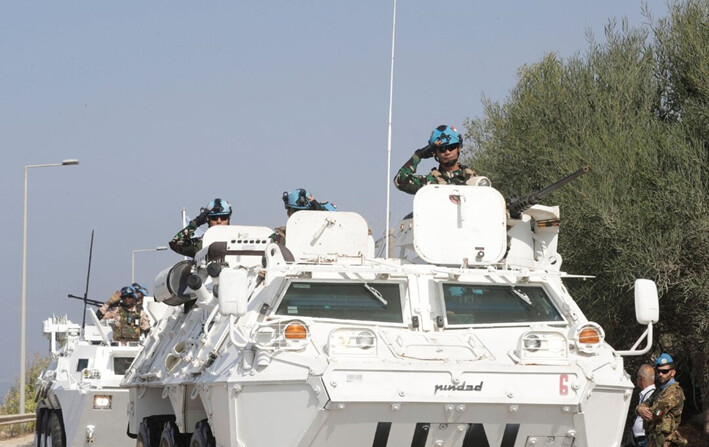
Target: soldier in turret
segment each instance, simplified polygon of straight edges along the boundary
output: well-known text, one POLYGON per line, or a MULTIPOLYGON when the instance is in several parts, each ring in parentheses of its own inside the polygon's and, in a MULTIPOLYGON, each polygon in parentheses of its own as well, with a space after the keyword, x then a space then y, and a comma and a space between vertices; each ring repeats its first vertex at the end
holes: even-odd
POLYGON ((428 145, 415 151, 412 157, 401 167, 394 180, 395 186, 402 191, 413 195, 426 184, 451 184, 458 185, 473 184, 471 179, 477 176, 476 172, 470 168, 458 162, 462 143, 462 136, 454 127, 446 125, 440 125, 433 130, 429 139, 428 145), (438 168, 433 168, 428 175, 416 175, 416 170, 421 160, 432 157, 439 162, 438 168))
MULTIPOLYGON (((282 197, 288 218, 296 212, 302 210, 325 211, 337 211, 336 206, 329 202, 318 202, 314 197, 307 189, 299 188, 289 192, 284 192, 282 197)), ((285 245, 286 226, 276 227, 275 232, 269 237, 273 241, 285 245)))
POLYGON ((143 303, 143 299, 147 294, 148 296, 148 291, 146 287, 140 283, 134 283, 130 285, 135 289, 137 297, 137 307, 141 308, 142 310, 143 303))
POLYGON ((108 301, 97 310, 97 316, 101 319, 114 319, 113 340, 119 342, 138 341, 141 334, 147 334, 150 330, 150 322, 148 316, 142 309, 137 307, 137 293, 133 287, 127 286, 114 293, 108 301))
POLYGON ((687 441, 681 436, 677 430, 680 423, 685 398, 682 388, 675 379, 676 370, 673 358, 668 353, 663 353, 657 358, 655 365, 657 389, 649 401, 641 403, 637 408, 636 413, 645 421, 644 426, 648 447, 668 447, 686 445, 687 441))
POLYGON ((217 198, 210 202, 206 208, 202 208, 200 214, 194 219, 190 221, 188 225, 177 233, 169 243, 170 248, 177 253, 185 256, 194 257, 198 251, 202 248, 202 241, 201 237, 195 236, 195 231, 202 225, 207 223, 209 227, 216 225, 229 225, 232 212, 232 206, 225 200, 217 198))

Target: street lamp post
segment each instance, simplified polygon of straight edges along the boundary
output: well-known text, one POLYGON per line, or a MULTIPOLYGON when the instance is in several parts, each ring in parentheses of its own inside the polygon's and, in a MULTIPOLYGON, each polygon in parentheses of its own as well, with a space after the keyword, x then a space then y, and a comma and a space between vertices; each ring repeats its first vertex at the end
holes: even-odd
POLYGON ((135 257, 135 253, 142 252, 162 251, 167 250, 168 247, 164 246, 160 246, 158 247, 146 249, 138 249, 132 250, 131 263, 131 283, 135 283, 134 272, 135 274, 134 261, 135 257))
POLYGON ((26 306, 26 269, 27 247, 27 224, 28 170, 31 168, 52 167, 63 166, 78 165, 79 161, 75 159, 67 159, 59 163, 32 165, 26 165, 24 168, 24 198, 23 221, 23 244, 22 267, 21 315, 20 368, 20 378, 19 393, 20 397, 19 406, 19 414, 25 414, 25 352, 26 306))

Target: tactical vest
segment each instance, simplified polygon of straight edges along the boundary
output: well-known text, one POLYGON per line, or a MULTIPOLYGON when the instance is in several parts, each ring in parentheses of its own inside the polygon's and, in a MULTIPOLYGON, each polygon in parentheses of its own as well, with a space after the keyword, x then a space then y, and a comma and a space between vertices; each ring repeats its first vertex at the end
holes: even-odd
POLYGON ((119 319, 116 323, 113 337, 114 341, 138 341, 140 334, 140 311, 135 308, 132 310, 127 310, 122 306, 119 307, 119 319))

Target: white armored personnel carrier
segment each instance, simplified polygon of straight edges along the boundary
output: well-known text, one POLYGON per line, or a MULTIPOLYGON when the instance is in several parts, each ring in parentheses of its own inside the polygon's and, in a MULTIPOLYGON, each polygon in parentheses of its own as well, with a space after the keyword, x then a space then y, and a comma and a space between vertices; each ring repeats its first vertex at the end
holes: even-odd
MULTIPOLYGON (((164 271, 155 281, 156 299, 175 306, 173 313, 158 324, 123 380, 130 389, 129 432, 137 437, 137 446, 334 447, 618 447, 634 384, 624 370, 622 355, 643 353, 635 347, 628 351, 616 351, 605 342, 602 326, 586 319, 562 282, 561 257, 557 252, 559 208, 536 205, 510 219, 504 198, 490 186, 426 186, 415 195, 413 218, 404 222, 398 242, 400 259, 374 258, 366 221, 355 213, 300 211, 288 219, 286 247, 269 242, 270 228, 216 225, 205 233, 202 249, 192 261, 184 261, 164 271)), ((653 282, 639 279, 636 285, 636 313, 650 344, 652 324, 658 320, 657 294, 653 282)))
MULTIPOLYGON (((87 310, 94 323, 85 325, 83 331, 80 324, 73 323, 64 316, 55 316, 43 321, 43 331, 50 343, 51 362, 37 380, 37 399, 35 446, 40 447, 88 446, 105 447, 129 446, 135 442, 126 435, 127 422, 128 390, 119 387, 124 374, 142 347, 138 342, 113 342, 110 321, 99 321, 93 310, 87 310)), ((165 306, 154 302, 151 297, 145 297, 144 307, 153 322, 160 317, 165 306)))

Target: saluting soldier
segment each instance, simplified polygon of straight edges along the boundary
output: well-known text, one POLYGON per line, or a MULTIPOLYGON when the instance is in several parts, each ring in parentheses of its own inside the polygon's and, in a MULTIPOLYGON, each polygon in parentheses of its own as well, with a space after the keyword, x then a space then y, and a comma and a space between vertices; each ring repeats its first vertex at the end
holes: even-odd
POLYGON ((101 319, 114 319, 113 340, 120 342, 138 341, 141 334, 147 334, 150 330, 150 322, 148 316, 142 309, 137 306, 137 293, 133 287, 127 286, 114 293, 108 301, 97 310, 97 316, 101 319))
POLYGON ((638 405, 636 412, 644 421, 644 426, 648 447, 668 447, 686 445, 687 441, 681 436, 677 430, 680 423, 685 398, 682 388, 675 379, 676 369, 673 358, 668 353, 663 353, 656 359, 655 366, 657 389, 649 400, 638 405))
POLYGON ((215 225, 229 225, 232 212, 232 206, 225 200, 217 198, 210 202, 206 208, 202 208, 200 214, 194 219, 189 222, 187 226, 178 232, 169 243, 170 248, 177 253, 189 257, 194 257, 198 251, 202 248, 202 238, 195 235, 195 231, 202 225, 207 223, 209 228, 215 225))
POLYGON ((472 184, 471 179, 477 176, 476 172, 470 168, 458 162, 462 141, 462 136, 453 126, 441 125, 433 130, 429 139, 428 145, 415 151, 413 155, 399 170, 394 180, 395 185, 399 190, 413 195, 426 184, 450 184, 459 185, 472 184), (416 170, 421 160, 432 157, 439 162, 438 168, 433 168, 428 175, 416 175, 416 170))

